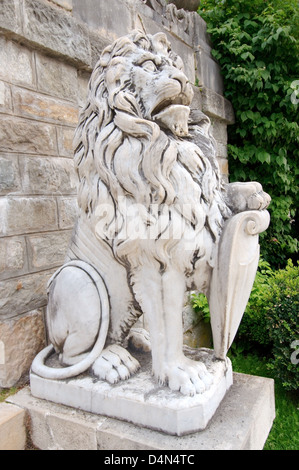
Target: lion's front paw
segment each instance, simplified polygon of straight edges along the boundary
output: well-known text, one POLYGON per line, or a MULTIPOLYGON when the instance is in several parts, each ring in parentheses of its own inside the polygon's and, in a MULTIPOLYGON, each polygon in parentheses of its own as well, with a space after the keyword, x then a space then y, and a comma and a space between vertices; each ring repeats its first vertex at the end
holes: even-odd
POLYGON ((192 360, 183 356, 177 363, 165 367, 163 373, 161 370, 158 378, 160 383, 167 384, 172 391, 180 391, 183 395, 190 396, 203 393, 211 387, 213 381, 213 377, 208 371, 206 367, 203 363, 192 360))
POLYGON ((271 198, 268 194, 264 192, 260 183, 254 182, 249 182, 247 183, 232 183, 227 186, 228 203, 232 210, 236 213, 248 210, 263 210, 267 208, 271 202, 271 198))
POLYGON ((93 373, 100 379, 105 380, 113 385, 121 380, 126 380, 137 371, 140 367, 139 363, 127 350, 116 344, 112 344, 103 350, 100 356, 94 363, 92 367, 93 373))

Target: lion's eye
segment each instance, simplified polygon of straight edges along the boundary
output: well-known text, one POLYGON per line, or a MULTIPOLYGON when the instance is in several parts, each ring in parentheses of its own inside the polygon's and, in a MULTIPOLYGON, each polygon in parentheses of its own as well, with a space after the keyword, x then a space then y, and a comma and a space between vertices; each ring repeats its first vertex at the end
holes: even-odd
POLYGON ((157 68, 155 64, 152 60, 147 60, 141 64, 141 67, 145 70, 151 72, 156 72, 157 70, 157 68))

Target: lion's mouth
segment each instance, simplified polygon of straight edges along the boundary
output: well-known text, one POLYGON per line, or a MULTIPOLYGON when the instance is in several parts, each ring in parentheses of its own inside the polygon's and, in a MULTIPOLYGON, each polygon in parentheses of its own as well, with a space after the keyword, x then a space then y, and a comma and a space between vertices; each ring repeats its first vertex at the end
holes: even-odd
POLYGON ((155 108, 152 113, 153 120, 157 122, 160 126, 168 129, 175 135, 180 137, 184 137, 188 135, 188 122, 190 111, 189 105, 189 101, 186 96, 180 95, 176 97, 171 99, 166 99, 159 103, 155 108))
POLYGON ((164 111, 174 105, 189 106, 191 101, 188 97, 188 96, 184 94, 179 95, 171 98, 167 98, 163 100, 153 109, 152 113, 151 113, 153 117, 155 117, 163 111, 164 111))

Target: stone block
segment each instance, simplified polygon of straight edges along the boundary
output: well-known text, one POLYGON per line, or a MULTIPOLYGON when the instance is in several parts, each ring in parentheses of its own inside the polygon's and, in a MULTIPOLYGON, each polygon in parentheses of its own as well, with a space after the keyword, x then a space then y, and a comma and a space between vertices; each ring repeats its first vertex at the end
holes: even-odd
POLYGON ((10 85, 2 81, 0 81, 0 112, 11 113, 12 111, 12 104, 10 85))
POLYGON ((229 124, 234 124, 235 122, 235 116, 233 107, 231 103, 231 102, 224 98, 224 117, 225 121, 229 124))
POLYGON ((44 2, 37 0, 23 0, 23 36, 35 47, 40 50, 55 52, 58 56, 66 58, 69 61, 75 62, 84 67, 91 62, 90 44, 86 27, 72 18, 68 13, 56 8, 49 3, 44 2))
POLYGON ((103 37, 107 37, 108 41, 112 41, 131 32, 132 26, 130 11, 125 2, 120 2, 117 0, 109 0, 109 3, 105 0, 99 0, 95 3, 94 0, 85 0, 83 3, 82 0, 73 0, 73 12, 74 16, 82 21, 98 32, 103 37))
MULTIPOLYGON (((78 98, 77 98, 79 107, 83 107, 85 105, 88 94, 88 87, 89 83, 90 75, 89 73, 80 73, 78 77, 78 98)), ((98 54, 97 60, 99 59, 99 55, 98 54)))
POLYGON ((216 139, 216 156, 219 158, 227 158, 227 145, 217 141, 216 139))
POLYGON ((215 120, 217 119, 212 119, 211 125, 211 129, 213 137, 219 142, 225 144, 227 144, 228 139, 227 132, 227 125, 223 121, 215 120))
POLYGON ((57 144, 55 127, 47 124, 13 117, 3 117, 0 121, 0 138, 2 149, 2 151, 27 153, 35 153, 45 155, 57 155, 57 144))
POLYGON ((0 279, 6 279, 18 274, 24 273, 27 266, 27 254, 26 245, 24 237, 11 237, 7 238, 0 238, 0 279))
POLYGON ((23 389, 15 395, 9 398, 9 402, 21 407, 26 410, 31 420, 31 437, 34 445, 43 450, 62 449, 65 444, 70 445, 69 437, 74 419, 78 430, 80 423, 85 428, 85 436, 90 436, 89 441, 85 440, 84 448, 82 443, 80 433, 73 433, 71 448, 81 450, 94 448, 94 435, 96 435, 98 450, 166 450, 178 453, 186 451, 194 451, 195 459, 200 458, 199 450, 262 450, 271 428, 275 414, 274 391, 274 380, 241 374, 234 374, 233 384, 218 409, 207 428, 203 431, 180 437, 167 435, 163 433, 143 428, 111 418, 106 418, 52 403, 48 401, 35 398, 31 395, 29 387, 23 389), (53 434, 49 425, 57 416, 60 426, 60 432, 53 434), (86 432, 87 426, 90 432, 86 432), (63 433, 63 428, 67 436, 63 433))
POLYGON ((5 321, 0 321, 0 336, 3 347, 3 351, 2 360, 0 364, 0 387, 8 388, 17 384, 20 379, 28 374, 34 356, 44 347, 45 341, 45 331, 43 319, 43 315, 41 311, 32 311, 21 317, 5 321))
POLYGON ((17 406, 6 403, 0 403, 0 449, 3 451, 11 450, 17 451, 25 449, 26 440, 25 417, 25 411, 21 408, 17 406))
POLYGON ((53 96, 76 102, 77 92, 77 68, 63 62, 40 53, 36 52, 36 62, 37 84, 38 90, 53 96))
POLYGON ((200 49, 195 55, 196 57, 196 74, 199 80, 199 84, 221 95, 223 94, 223 80, 221 74, 221 70, 219 64, 208 54, 203 50, 200 49))
POLYGON ((49 268, 62 265, 64 262, 72 231, 59 231, 61 232, 47 234, 27 236, 30 256, 31 269, 36 270, 49 268))
POLYGON ((59 198, 58 199, 58 206, 59 224, 59 228, 62 229, 69 229, 73 228, 76 219, 78 207, 77 204, 77 198, 75 197, 61 197, 59 198))
POLYGON ((0 62, 1 66, 0 71, 0 78, 2 78, 6 81, 31 88, 35 88, 36 83, 33 54, 30 50, 23 46, 6 39, 2 36, 0 39, 0 62))
POLYGON ((0 155, 0 195, 17 192, 21 191, 21 180, 19 170, 18 161, 18 157, 14 155, 0 155))
POLYGON ((0 310, 1 314, 0 319, 7 320, 22 314, 44 307, 47 303, 47 283, 51 276, 55 271, 55 269, 29 274, 1 281, 0 282, 0 310))
POLYGON ((202 102, 202 111, 208 115, 209 117, 216 118, 224 120, 225 119, 224 106, 224 100, 223 96, 208 88, 203 87, 201 88, 202 102))
POLYGON ((194 30, 193 42, 195 46, 196 47, 200 46, 199 47, 209 54, 210 53, 212 49, 212 45, 210 36, 207 32, 207 25, 206 23, 200 15, 196 14, 194 16, 193 14, 194 30))
POLYGON ((4 32, 19 33, 22 31, 22 27, 21 14, 20 4, 19 0, 1 0, 0 19, 0 30, 4 30, 4 32))
POLYGON ((57 229, 58 226, 56 200, 54 198, 36 197, 11 197, 0 200, 0 236, 26 234, 24 233, 40 232, 57 229))
POLYGON ((23 156, 20 160, 20 168, 22 179, 23 190, 25 193, 49 195, 62 194, 77 194, 77 182, 78 184, 77 174, 75 173, 73 161, 69 159, 57 157, 51 157, 23 156))
POLYGON ((35 93, 28 90, 13 87, 13 100, 15 113, 22 116, 36 119, 41 121, 55 122, 72 125, 76 125, 78 121, 78 109, 69 103, 56 100, 58 99, 51 98, 45 95, 35 93))
POLYGON ((67 127, 66 127, 61 126, 57 127, 58 149, 59 155, 63 157, 68 157, 73 158, 73 141, 75 129, 67 127))

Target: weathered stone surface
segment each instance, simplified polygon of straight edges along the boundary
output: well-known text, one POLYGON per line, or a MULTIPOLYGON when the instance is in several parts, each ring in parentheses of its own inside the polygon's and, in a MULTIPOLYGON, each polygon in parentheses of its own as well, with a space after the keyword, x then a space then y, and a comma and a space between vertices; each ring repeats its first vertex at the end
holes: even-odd
POLYGON ((234 113, 230 102, 227 101, 223 96, 208 88, 203 87, 201 88, 202 100, 202 111, 212 118, 217 118, 223 120, 227 124, 234 124, 234 113))
POLYGON ((212 134, 216 141, 225 144, 227 144, 228 139, 227 132, 227 125, 222 121, 213 118, 211 128, 212 134))
POLYGON ((77 176, 74 169, 73 161, 70 159, 55 157, 49 157, 25 156, 20 159, 20 169, 22 176, 23 191, 29 194, 41 194, 45 195, 64 194, 76 194, 77 184, 77 176))
POLYGON ((78 18, 99 32, 103 36, 109 38, 109 40, 114 40, 121 36, 129 33, 131 29, 131 16, 130 11, 125 2, 120 2, 117 0, 101 1, 96 3, 92 0, 85 0, 84 3, 80 0, 73 0, 73 13, 76 18, 78 18))
POLYGON ((58 202, 59 224, 59 228, 62 229, 69 229, 73 228, 77 215, 78 212, 77 199, 76 197, 60 197, 62 198, 58 198, 58 202))
POLYGON ((75 21, 71 16, 62 10, 53 7, 48 3, 41 2, 37 0, 24 0, 23 5, 23 33, 26 39, 35 45, 39 49, 54 51, 59 55, 67 58, 85 66, 91 62, 90 45, 87 31, 84 25, 75 21))
MULTIPOLYGON (((78 75, 78 105, 82 107, 85 105, 88 93, 88 86, 90 78, 90 73, 85 73, 83 72, 78 75)), ((97 55, 97 60, 99 59, 100 55, 97 55)))
POLYGON ((20 197, 11 197, 0 200, 0 235, 2 236, 54 230, 58 228, 57 215, 56 201, 54 198, 20 197))
POLYGON ((71 231, 62 231, 64 232, 51 233, 49 234, 28 236, 28 239, 32 269, 43 269, 56 266, 58 267, 64 263, 65 258, 71 235, 71 231))
POLYGON ((36 57, 37 86, 38 90, 53 96, 76 102, 77 96, 77 70, 75 67, 58 60, 37 52, 36 57))
POLYGON ((19 170, 18 161, 18 157, 14 155, 0 155, 0 194, 2 195, 13 192, 17 192, 21 190, 21 180, 19 170))
POLYGON ((8 40, 1 36, 0 39, 0 77, 10 82, 17 84, 26 86, 31 88, 35 88, 35 77, 33 57, 32 52, 25 47, 8 40))
POLYGON ((203 50, 207 53, 211 53, 212 47, 211 37, 210 36, 207 32, 207 25, 206 23, 200 15, 196 14, 194 15, 193 16, 194 28, 193 37, 193 41, 194 47, 203 50))
POLYGON ((0 30, 8 31, 16 33, 21 33, 22 28, 21 23, 21 12, 19 0, 1 0, 0 19, 0 30))
POLYGON ((42 307, 46 305, 47 299, 46 291, 47 283, 49 279, 55 270, 50 270, 21 276, 11 279, 0 281, 0 305, 1 319, 6 320, 42 307))
POLYGON ((29 153, 35 153, 47 155, 57 155, 57 145, 55 128, 50 125, 38 122, 34 122, 29 120, 12 117, 3 117, 0 121, 0 138, 2 149, 2 151, 29 153))
POLYGON ((6 403, 0 403, 0 447, 1 451, 10 450, 24 450, 26 442, 25 415, 25 410, 17 406, 6 403))
POLYGON ((49 0, 52 2, 66 9, 67 10, 71 11, 72 9, 72 4, 73 0, 49 0))
POLYGON ((10 85, 2 81, 0 81, 0 112, 4 112, 11 113, 12 111, 12 104, 10 85))
POLYGON ((208 54, 203 50, 199 50, 196 54, 197 66, 197 70, 196 74, 198 78, 201 85, 221 95, 223 94, 223 80, 221 75, 221 71, 220 67, 211 56, 212 55, 208 54))
POLYGON ((78 122, 78 111, 77 107, 71 105, 71 104, 54 99, 41 94, 38 94, 25 89, 13 88, 13 100, 15 113, 23 116, 37 119, 43 121, 55 122, 74 125, 78 122))
POLYGON ((24 237, 12 237, 7 238, 0 238, 0 279, 8 278, 19 273, 24 272, 27 264, 26 251, 26 246, 24 237))
POLYGON ((37 352, 41 350, 45 343, 45 332, 44 328, 43 315, 41 311, 33 311, 19 318, 6 321, 0 321, 0 334, 1 340, 4 345, 4 357, 0 366, 0 387, 11 387, 21 379, 28 372, 31 363, 37 352))
POLYGON ((73 156, 73 141, 75 129, 68 127, 60 126, 58 127, 57 127, 58 149, 59 155, 63 157, 67 157, 72 158, 73 156))

